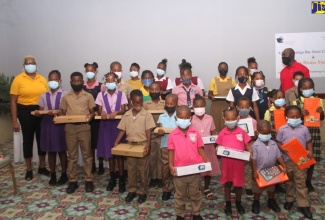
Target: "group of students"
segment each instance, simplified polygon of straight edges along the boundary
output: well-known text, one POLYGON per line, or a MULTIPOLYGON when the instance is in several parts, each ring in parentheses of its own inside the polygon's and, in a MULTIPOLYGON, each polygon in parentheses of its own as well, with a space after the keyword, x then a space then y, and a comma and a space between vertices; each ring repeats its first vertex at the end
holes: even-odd
MULTIPOLYGON (((285 184, 286 193, 284 209, 290 210, 295 199, 300 210, 306 218, 313 218, 309 206, 308 191, 314 191, 311 181, 314 165, 307 170, 299 170, 280 147, 295 136, 308 150, 308 156, 320 161, 320 128, 306 128, 300 119, 309 113, 303 108, 304 98, 314 98, 314 84, 312 79, 306 78, 299 72, 294 73, 293 81, 295 86, 285 94, 280 90, 268 91, 265 85, 265 76, 262 71, 258 71, 255 59, 256 68, 250 70, 243 66, 237 68, 235 77, 237 82, 227 75, 228 63, 222 62, 218 65, 219 76, 211 80, 208 97, 212 99, 211 110, 212 117, 206 113, 206 101, 203 96, 204 92, 198 85, 199 77, 192 77, 192 65, 184 60, 180 66, 180 78, 175 79, 175 86, 166 75, 166 59, 158 64, 156 77, 149 69, 142 72, 140 83, 138 78, 140 66, 134 63, 130 68, 130 84, 122 80, 122 65, 118 62, 113 62, 110 66, 110 71, 105 76, 105 83, 96 81, 97 63, 85 64, 86 83, 81 72, 71 73, 70 80, 72 91, 66 93, 60 88, 61 74, 56 70, 50 72, 48 78, 50 91, 43 94, 38 102, 40 110, 61 110, 55 114, 51 111, 46 115, 35 114, 36 117, 43 117, 41 128, 41 149, 49 153, 49 160, 51 176, 49 185, 61 185, 69 181, 66 193, 74 193, 78 187, 76 172, 79 144, 84 162, 86 193, 94 190, 93 173, 96 172, 95 157, 99 158, 98 175, 104 174, 103 158, 108 158, 109 162, 110 179, 106 189, 111 192, 118 184, 120 193, 126 192, 126 177, 128 193, 124 201, 131 202, 138 195, 138 203, 146 202, 147 187, 161 186, 163 191, 162 200, 167 202, 171 197, 172 187, 171 176, 173 179, 175 208, 177 219, 185 219, 185 202, 190 201, 194 219, 201 219, 200 210, 203 192, 207 199, 216 199, 209 187, 212 176, 221 174, 220 183, 224 185, 224 190, 226 203, 225 214, 232 214, 232 208, 230 200, 231 192, 235 194, 237 211, 241 214, 246 212, 241 204, 242 186, 246 188, 246 194, 254 196, 252 212, 257 215, 260 211, 259 199, 263 190, 256 185, 257 171, 280 163, 290 179, 285 184), (222 157, 220 169, 214 144, 204 145, 201 137, 219 135, 215 144, 251 152, 251 162, 222 157), (146 156, 142 158, 127 157, 127 175, 124 169, 124 157, 111 155, 111 149, 121 143, 125 143, 145 145, 146 156), (212 170, 206 173, 183 176, 176 176, 175 167, 197 164, 203 162, 211 162, 212 170), (86 115, 91 123, 74 123, 63 125, 53 125, 53 117, 61 115, 86 115), (285 109, 287 124, 275 131, 273 109, 285 109), (238 126, 238 119, 252 118, 255 134, 251 137, 238 126), (57 151, 61 160, 62 172, 60 180, 56 180, 55 168, 57 151), (155 127, 175 128, 170 134, 166 134, 163 129, 158 129, 158 134, 152 133, 155 127), (152 115, 146 110, 166 110, 162 115, 152 115), (93 120, 95 112, 101 116, 102 120, 93 120), (204 189, 200 188, 201 177, 204 177, 204 189), (121 120, 112 120, 118 115, 123 115, 121 120), (137 178, 140 178, 140 187, 137 191, 137 178), (218 94, 223 99, 217 99, 218 94)), ((268 194, 268 207, 275 212, 281 212, 274 196, 275 186, 266 187, 268 194)), ((324 115, 322 102, 317 109, 323 121, 324 115)), ((26 181, 33 178, 26 172, 26 181)))

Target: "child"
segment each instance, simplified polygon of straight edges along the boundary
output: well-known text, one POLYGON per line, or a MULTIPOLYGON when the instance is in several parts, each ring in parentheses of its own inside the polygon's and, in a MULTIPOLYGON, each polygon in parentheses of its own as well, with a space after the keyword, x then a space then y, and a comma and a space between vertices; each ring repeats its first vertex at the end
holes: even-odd
MULTIPOLYGON (((93 192, 94 188, 93 182, 92 167, 92 163, 93 159, 91 155, 91 138, 90 127, 89 123, 86 122, 82 123, 66 123, 65 128, 66 140, 68 152, 68 170, 69 184, 67 189, 67 193, 70 194, 74 193, 78 187, 76 171, 77 169, 78 149, 78 145, 80 145, 81 151, 83 157, 84 163, 84 169, 86 174, 85 181, 86 179, 85 186, 86 192, 93 192)), ((63 97, 60 106, 61 111, 62 109, 62 115, 87 115, 89 121, 93 118, 94 114, 95 103, 92 95, 88 93, 83 90, 83 75, 79 72, 75 72, 71 74, 70 79, 71 79, 70 83, 73 90, 65 95, 63 97)))
POLYGON ((172 93, 177 95, 179 99, 178 100, 178 106, 185 105, 186 105, 191 108, 193 104, 193 100, 196 94, 203 96, 202 89, 197 86, 191 82, 192 74, 192 72, 190 64, 188 66, 184 65, 182 67, 181 72, 181 76, 182 82, 177 86, 173 88, 172 93))
MULTIPOLYGON (((111 150, 114 146, 114 142, 120 131, 116 128, 121 120, 114 120, 117 115, 121 115, 125 113, 125 108, 128 102, 125 93, 117 90, 117 77, 114 72, 110 72, 106 74, 106 82, 105 86, 107 90, 104 92, 99 93, 95 102, 99 107, 98 113, 101 115, 102 119, 100 122, 97 151, 97 156, 101 158, 109 158, 110 180, 107 187, 107 191, 112 191, 116 185, 115 165, 115 161, 116 157, 111 154, 111 150)), ((119 192, 121 193, 125 192, 125 180, 123 172, 124 170, 124 164, 123 157, 117 157, 118 164, 119 168, 119 192)))
POLYGON ((303 126, 301 121, 302 113, 301 109, 298 106, 292 105, 285 108, 285 115, 287 118, 287 124, 283 125, 279 130, 277 134, 276 141, 281 151, 282 151, 286 166, 287 174, 289 178, 289 181, 285 182, 285 186, 286 190, 284 209, 288 210, 288 211, 292 208, 294 200, 296 200, 298 206, 305 218, 312 219, 312 214, 309 208, 309 203, 308 190, 305 183, 307 174, 307 169, 301 170, 297 167, 293 161, 288 157, 287 152, 282 150, 281 146, 289 141, 294 138, 297 138, 302 145, 308 150, 308 157, 312 159, 313 153, 312 140, 309 131, 307 127, 303 126), (296 190, 296 199, 294 196, 296 190))
MULTIPOLYGON (((115 141, 114 146, 117 146, 120 142, 123 136, 126 134, 126 140, 131 144, 141 144, 145 145, 145 150, 148 155, 150 150, 151 134, 151 129, 156 126, 154 121, 152 115, 143 108, 143 96, 140 90, 133 90, 130 95, 131 103, 133 108, 126 112, 118 125, 118 128, 120 131, 115 141)), ((137 181, 137 170, 139 170, 140 184, 140 191, 138 201, 138 203, 144 203, 146 199, 149 163, 149 156, 147 155, 142 158, 134 157, 127 157, 128 183, 128 193, 125 199, 126 202, 130 202, 136 197, 137 181)))
POLYGON ((260 210, 260 202, 259 202, 261 194, 266 189, 268 196, 268 207, 272 210, 277 213, 281 211, 280 207, 277 204, 274 198, 274 193, 275 189, 274 185, 263 188, 259 188, 255 180, 258 179, 258 175, 257 171, 264 169, 269 168, 275 165, 277 161, 280 163, 283 168, 283 172, 286 173, 286 167, 283 159, 282 154, 277 145, 271 138, 271 126, 269 122, 265 120, 260 120, 257 125, 258 134, 258 138, 252 146, 253 153, 252 160, 252 170, 254 179, 253 184, 254 200, 252 204, 252 213, 259 214, 260 210))
POLYGON ((139 89, 144 85, 142 83, 138 76, 139 74, 140 68, 139 64, 135 63, 132 63, 130 67, 130 76, 132 78, 127 81, 128 84, 129 82, 130 86, 131 84, 132 90, 139 89))
POLYGON ((164 59, 158 64, 157 69, 157 74, 154 80, 160 84, 162 91, 162 99, 165 100, 166 95, 172 92, 173 85, 171 80, 170 79, 170 78, 165 76, 167 67, 167 59, 164 59))
MULTIPOLYGON (((241 204, 242 187, 244 186, 244 160, 240 160, 226 157, 221 157, 222 173, 220 183, 224 185, 225 197, 226 203, 225 212, 228 216, 232 213, 232 209, 231 205, 230 196, 231 187, 233 184, 236 191, 236 206, 238 213, 243 214, 245 213, 245 210, 241 204)), ((246 150, 252 152, 248 144, 251 139, 244 130, 238 127, 239 114, 237 108, 230 107, 224 111, 225 128, 221 131, 219 133, 216 143, 219 145, 238 150, 246 150)))
POLYGON ((202 201, 202 197, 199 189, 200 187, 200 174, 195 174, 183 176, 176 176, 175 167, 185 166, 204 162, 210 162, 204 151, 204 144, 200 133, 191 126, 191 112, 189 107, 184 105, 177 108, 176 115, 176 123, 178 127, 170 133, 168 139, 169 161, 170 172, 174 177, 174 181, 175 193, 174 197, 177 219, 185 219, 185 205, 187 200, 190 200, 194 220, 199 220, 204 219, 200 216, 200 212, 202 201))
MULTIPOLYGON (((60 103, 62 98, 66 93, 59 87, 61 82, 61 73, 57 70, 53 70, 49 73, 48 80, 48 85, 51 91, 42 94, 38 102, 39 108, 41 110, 49 110, 48 114, 43 116, 41 124, 41 130, 40 147, 42 151, 48 152, 48 157, 51 175, 49 183, 50 186, 59 186, 64 184, 68 181, 67 172, 67 153, 66 155, 67 148, 65 138, 64 128, 64 124, 54 125, 53 120, 53 116, 56 115, 52 110, 59 110, 60 103), (60 158, 61 168, 61 176, 58 182, 56 176, 55 167, 56 169, 56 158, 57 152, 60 158)), ((35 115, 39 115, 37 111, 36 111, 35 115)))
POLYGON ((298 71, 293 74, 293 78, 292 80, 295 86, 289 89, 285 92, 285 97, 287 105, 292 105, 293 101, 297 101, 296 100, 298 97, 298 84, 300 79, 304 78, 304 73, 300 71, 298 71))
MULTIPOLYGON (((298 97, 295 102, 294 100, 292 103, 294 105, 298 105, 302 110, 303 117, 309 115, 309 112, 305 109, 304 108, 304 99, 307 98, 314 98, 315 92, 314 90, 315 88, 313 80, 310 78, 304 78, 299 81, 298 88, 298 97)), ((308 127, 310 133, 312 138, 312 142, 314 155, 312 156, 316 159, 315 160, 319 162, 321 157, 321 141, 320 128, 318 127, 308 127)), ((308 192, 313 192, 314 188, 311 182, 312 177, 314 168, 314 165, 313 165, 309 167, 307 174, 306 184, 308 188, 308 192)), ((320 99, 320 101, 319 105, 316 109, 316 111, 320 113, 320 120, 324 120, 324 111, 322 99, 320 99)))
MULTIPOLYGON (((160 189, 162 186, 162 178, 161 155, 160 148, 161 142, 160 138, 158 135, 152 134, 151 141, 151 146, 149 162, 149 175, 151 179, 149 185, 149 187, 154 188, 152 187, 158 186, 160 189)), ((149 90, 149 94, 151 98, 151 100, 146 101, 143 105, 144 109, 149 110, 164 110, 165 105, 165 101, 160 99, 161 91, 162 93, 161 88, 159 83, 158 82, 154 82, 150 85, 149 90)), ((154 121, 157 122, 159 115, 157 114, 153 114, 154 121)))
MULTIPOLYGON (((172 185, 171 184, 171 174, 169 168, 169 159, 167 146, 168 144, 168 137, 169 135, 164 133, 163 129, 158 129, 158 133, 161 137, 161 146, 160 144, 161 152, 162 175, 163 189, 162 200, 165 201, 169 200, 171 196, 172 185)), ((159 127, 172 128, 176 128, 177 126, 175 116, 176 118, 176 109, 178 101, 178 97, 174 94, 168 94, 166 97, 165 101, 165 105, 164 109, 167 111, 165 113, 160 115, 158 121, 159 127)))
MULTIPOLYGON (((110 64, 110 71, 115 73, 116 74, 118 78, 117 79, 117 84, 118 90, 124 92, 127 98, 129 99, 130 97, 130 93, 132 90, 132 88, 130 84, 129 83, 122 80, 122 64, 117 61, 115 61, 110 64)), ((105 90, 104 88, 102 91, 105 90)))
POLYGON ((252 83, 252 77, 255 72, 258 72, 258 65, 255 58, 253 57, 251 57, 247 59, 248 68, 247 66, 249 73, 249 77, 247 81, 247 82, 250 86, 252 83))
POLYGON ((152 72, 149 70, 145 70, 144 72, 143 70, 141 77, 143 85, 140 89, 143 95, 143 101, 145 102, 151 99, 150 95, 149 90, 150 85, 152 84, 154 80, 154 76, 152 72))
MULTIPOLYGON (((202 137, 204 137, 217 134, 213 119, 210 115, 205 114, 206 103, 205 99, 201 96, 197 94, 193 101, 193 106, 195 115, 193 115, 191 122, 193 128, 199 132, 202 137)), ((212 170, 208 172, 202 173, 202 175, 204 178, 205 185, 204 190, 205 197, 209 200, 214 200, 215 198, 211 191, 209 187, 210 186, 211 176, 222 173, 220 171, 215 149, 214 144, 204 144, 204 150, 208 158, 211 163, 212 170)))
POLYGON ((252 83, 253 89, 254 87, 257 92, 259 97, 259 101, 258 99, 257 104, 259 111, 259 118, 262 119, 263 119, 266 111, 269 107, 269 102, 267 94, 268 93, 268 89, 269 88, 265 87, 265 76, 262 71, 257 71, 259 72, 254 72, 252 76, 252 83))
POLYGON ((253 88, 251 88, 247 82, 248 76, 248 70, 245 66, 241 66, 237 68, 235 77, 238 81, 237 85, 229 91, 228 96, 227 94, 226 100, 230 102, 230 107, 236 107, 238 103, 238 99, 243 96, 244 96, 250 99, 252 103, 253 108, 253 112, 251 111, 250 110, 250 114, 254 119, 259 120, 259 110, 257 104, 258 99, 259 101, 259 97, 257 91, 253 88))
MULTIPOLYGON (((101 91, 102 83, 98 82, 96 78, 98 65, 96 62, 91 63, 93 64, 86 63, 84 66, 86 74, 87 81, 85 82, 84 83, 83 89, 91 94, 95 101, 99 92, 101 91)), ((92 172, 95 173, 96 171, 95 155, 95 151, 97 147, 98 134, 99 128, 99 123, 101 123, 97 120, 92 120, 90 124, 91 126, 91 148, 93 161, 92 164, 92 172)), ((99 162, 98 175, 102 175, 105 171, 103 165, 103 158, 100 157, 98 158, 99 162)), ((95 110, 95 112, 98 112, 98 108, 96 105, 95 110)))

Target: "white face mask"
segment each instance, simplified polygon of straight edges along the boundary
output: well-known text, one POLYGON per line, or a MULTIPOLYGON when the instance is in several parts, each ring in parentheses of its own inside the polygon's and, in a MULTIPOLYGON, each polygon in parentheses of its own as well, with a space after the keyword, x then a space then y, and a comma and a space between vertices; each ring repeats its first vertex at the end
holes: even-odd
POLYGON ((250 75, 253 75, 254 72, 258 72, 258 70, 256 69, 250 69, 249 72, 250 70, 250 75))
POLYGON ((118 79, 120 79, 122 75, 122 72, 114 72, 118 77, 118 79))
POLYGON ((255 85, 258 87, 264 86, 264 80, 255 80, 255 85))
POLYGON ((205 114, 205 107, 200 107, 202 108, 194 108, 194 112, 197 116, 201 116, 205 114))
POLYGON ((137 77, 139 73, 136 71, 131 71, 130 74, 131 77, 137 77))

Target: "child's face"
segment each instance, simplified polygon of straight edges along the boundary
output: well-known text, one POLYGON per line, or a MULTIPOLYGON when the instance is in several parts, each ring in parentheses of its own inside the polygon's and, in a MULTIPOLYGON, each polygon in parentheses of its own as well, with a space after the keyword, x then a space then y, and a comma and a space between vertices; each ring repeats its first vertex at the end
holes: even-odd
POLYGON ((248 67, 249 71, 251 69, 259 69, 257 67, 257 63, 250 63, 248 67))
POLYGON ((177 102, 175 98, 170 97, 166 97, 165 102, 165 106, 170 107, 176 107, 178 103, 177 102))
POLYGON ((291 109, 290 112, 289 110, 286 116, 288 118, 294 119, 298 119, 301 118, 301 114, 300 114, 299 110, 295 109, 291 109))
POLYGON ((243 77, 248 78, 248 76, 244 68, 242 68, 238 70, 236 77, 238 78, 243 77))
POLYGON ((267 135, 271 133, 271 128, 269 127, 259 127, 258 130, 259 135, 260 134, 267 135))
POLYGON ((122 67, 120 65, 116 64, 114 64, 111 69, 112 72, 122 72, 122 67))
POLYGON ((116 81, 116 79, 114 75, 112 74, 108 74, 110 75, 107 75, 106 79, 106 83, 115 83, 116 81))
POLYGON ((292 80, 294 84, 295 81, 299 81, 300 80, 304 77, 300 75, 296 75, 294 79, 292 80))
POLYGON ((139 68, 136 66, 131 66, 130 69, 130 71, 134 71, 139 72, 139 68))
POLYGON ((248 100, 241 100, 238 104, 238 106, 237 104, 238 109, 250 109, 251 108, 250 103, 248 100))
POLYGON ((285 96, 283 92, 282 91, 278 91, 275 96, 274 99, 275 100, 279 99, 283 99, 285 96))
POLYGON ((149 90, 150 93, 161 93, 161 88, 158 84, 154 83, 150 85, 149 90))
POLYGON ((78 76, 74 76, 72 77, 70 82, 72 83, 70 84, 76 85, 83 84, 83 82, 84 82, 82 77, 78 76))
POLYGON ((59 78, 58 74, 50 74, 48 78, 48 81, 55 81, 60 83, 61 81, 60 76, 59 78))
POLYGON ((264 80, 264 78, 262 74, 259 73, 255 75, 254 80, 264 80))
POLYGON ((142 79, 152 79, 153 81, 153 78, 151 74, 149 73, 145 73, 144 75, 143 73, 142 79))
POLYGON ((191 117, 191 113, 190 111, 182 110, 177 110, 176 114, 177 118, 182 119, 190 119, 191 117))
POLYGON ((312 83, 308 81, 305 81, 301 86, 301 90, 306 90, 313 89, 312 83))
POLYGON ((224 115, 224 120, 227 121, 233 121, 238 120, 238 113, 235 111, 226 111, 224 115))
POLYGON ((91 72, 96 73, 96 68, 95 70, 94 66, 90 65, 88 65, 85 70, 87 71, 85 72, 91 72))
POLYGON ((206 104, 201 100, 195 100, 197 101, 193 102, 193 107, 196 108, 205 108, 206 106, 206 104))
POLYGON ((183 71, 182 70, 181 77, 182 79, 187 78, 191 79, 192 78, 192 74, 191 70, 187 69, 183 71))
POLYGON ((131 99, 131 100, 133 107, 137 107, 135 108, 139 107, 142 107, 143 105, 143 98, 139 96, 133 96, 131 99))
POLYGON ((157 68, 160 69, 164 70, 165 72, 166 70, 166 66, 164 64, 160 63, 161 64, 158 64, 157 68))

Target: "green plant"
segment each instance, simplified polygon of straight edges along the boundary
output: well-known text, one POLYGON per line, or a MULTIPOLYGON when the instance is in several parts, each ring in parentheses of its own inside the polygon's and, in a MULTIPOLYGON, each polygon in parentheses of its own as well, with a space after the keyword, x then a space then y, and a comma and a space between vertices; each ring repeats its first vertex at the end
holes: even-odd
POLYGON ((10 90, 11 84, 14 78, 13 76, 6 76, 4 73, 0 74, 0 114, 4 113, 5 114, 9 112, 10 112, 10 90))

